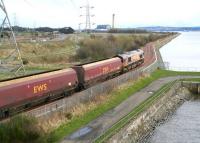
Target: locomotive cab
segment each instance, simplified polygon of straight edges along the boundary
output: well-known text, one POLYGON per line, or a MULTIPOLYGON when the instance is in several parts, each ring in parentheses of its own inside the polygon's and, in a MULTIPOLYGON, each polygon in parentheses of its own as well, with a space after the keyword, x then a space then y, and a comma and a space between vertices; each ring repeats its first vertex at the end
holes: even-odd
POLYGON ((131 51, 130 51, 123 54, 120 54, 116 56, 119 57, 121 60, 123 64, 123 69, 127 71, 138 66, 144 62, 144 54, 143 50, 139 49, 131 51))

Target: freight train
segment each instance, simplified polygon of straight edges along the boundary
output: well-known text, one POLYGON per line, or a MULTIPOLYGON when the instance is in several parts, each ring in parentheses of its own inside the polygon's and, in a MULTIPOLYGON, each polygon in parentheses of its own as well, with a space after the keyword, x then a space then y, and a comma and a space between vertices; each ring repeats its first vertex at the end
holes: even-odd
POLYGON ((100 61, 79 65, 77 65, 67 69, 60 70, 29 76, 0 82, 0 118, 5 118, 16 114, 32 107, 51 101, 70 95, 74 92, 82 90, 92 85, 97 83, 114 77, 130 70, 140 65, 144 62, 144 52, 140 49, 120 54, 112 58, 100 61))

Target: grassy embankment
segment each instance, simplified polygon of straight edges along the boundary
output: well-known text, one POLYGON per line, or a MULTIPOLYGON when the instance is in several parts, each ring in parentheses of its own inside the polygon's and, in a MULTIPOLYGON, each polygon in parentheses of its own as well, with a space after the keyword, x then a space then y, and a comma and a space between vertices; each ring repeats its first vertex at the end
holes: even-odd
POLYGON ((110 93, 110 99, 108 100, 106 100, 106 102, 99 105, 93 109, 92 109, 85 114, 80 117, 75 117, 69 122, 68 123, 61 126, 52 132, 50 136, 50 140, 48 141, 55 142, 61 139, 65 136, 68 135, 77 129, 84 125, 85 125, 92 120, 96 118, 105 112, 115 107, 130 96, 139 90, 145 87, 151 83, 152 82, 162 77, 172 76, 185 75, 200 75, 200 73, 190 72, 177 72, 171 71, 159 70, 155 72, 150 76, 145 78, 142 78, 139 80, 130 84, 124 88, 122 89, 117 89, 110 93))
MULTIPOLYGON (((104 100, 95 106, 85 105, 91 107, 81 114, 75 115, 72 113, 70 114, 70 118, 67 122, 62 124, 61 126, 57 128, 52 130, 51 132, 45 133, 41 130, 36 131, 40 133, 39 134, 36 138, 31 138, 33 142, 57 142, 61 140, 64 136, 68 135, 93 120, 107 111, 115 107, 121 103, 123 101, 139 90, 145 87, 151 83, 152 82, 162 77, 172 76, 185 75, 200 75, 200 73, 190 72, 179 72, 160 70, 155 71, 157 72, 152 73, 149 77, 145 77, 138 80, 137 81, 126 84, 123 88, 119 88, 114 90, 107 96, 105 97, 109 99, 104 100)), ((13 139, 13 141, 18 140, 22 142, 24 142, 24 134, 31 133, 27 132, 27 127, 30 128, 35 128, 36 123, 35 125, 31 124, 24 126, 19 121, 11 120, 6 126, 2 125, 0 127, 0 131, 5 129, 10 131, 9 132, 11 133, 7 134, 7 132, 2 132, 0 135, 0 139, 3 140, 13 139), (17 126, 11 130, 9 130, 13 125, 17 126), (18 132, 18 136, 14 136, 14 132, 18 132)))

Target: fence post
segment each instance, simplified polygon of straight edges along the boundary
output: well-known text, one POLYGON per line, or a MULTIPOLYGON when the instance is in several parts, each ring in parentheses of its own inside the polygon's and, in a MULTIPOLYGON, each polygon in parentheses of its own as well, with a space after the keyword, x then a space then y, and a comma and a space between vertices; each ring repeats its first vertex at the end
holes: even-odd
POLYGON ((62 101, 63 100, 62 104, 63 103, 62 109, 63 107, 63 110, 62 110, 64 114, 65 101, 63 97, 62 101))
POLYGON ((45 114, 47 113, 47 109, 46 108, 47 108, 45 103, 45 114))
POLYGON ((89 88, 91 89, 90 92, 90 102, 92 100, 93 90, 92 91, 93 87, 89 88))

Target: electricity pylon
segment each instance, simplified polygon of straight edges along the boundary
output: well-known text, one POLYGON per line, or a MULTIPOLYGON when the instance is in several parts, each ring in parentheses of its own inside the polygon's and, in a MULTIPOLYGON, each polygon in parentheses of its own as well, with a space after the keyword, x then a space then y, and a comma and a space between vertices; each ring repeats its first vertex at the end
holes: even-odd
POLYGON ((85 31, 90 32, 91 28, 91 17, 95 16, 93 15, 91 15, 90 10, 94 8, 94 7, 89 5, 89 1, 87 0, 87 2, 85 6, 81 6, 80 8, 85 8, 86 12, 85 10, 85 15, 79 15, 81 16, 85 16, 85 31))
POLYGON ((0 0, 0 9, 3 13, 5 16, 1 25, 0 34, 0 42, 1 46, 4 44, 6 45, 6 48, 10 47, 8 55, 5 57, 0 57, 0 71, 8 71, 13 73, 16 75, 22 70, 24 75, 25 71, 22 58, 21 55, 20 50, 16 41, 15 35, 9 19, 8 14, 6 10, 6 8, 4 4, 3 0, 0 0), (7 44, 3 43, 3 39, 6 37, 9 39, 5 41, 5 42, 9 43, 7 44))

